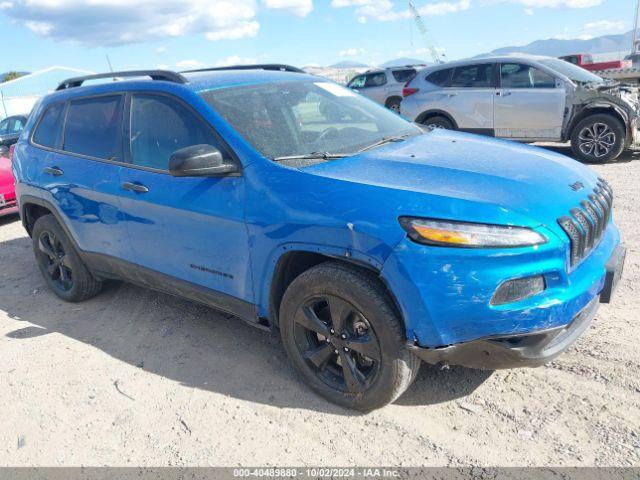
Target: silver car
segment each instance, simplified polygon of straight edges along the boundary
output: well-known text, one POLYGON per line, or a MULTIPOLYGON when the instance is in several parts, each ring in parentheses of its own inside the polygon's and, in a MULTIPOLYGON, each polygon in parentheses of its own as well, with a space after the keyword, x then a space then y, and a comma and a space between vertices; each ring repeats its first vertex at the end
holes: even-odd
POLYGON ((395 67, 391 68, 370 70, 353 78, 348 82, 347 86, 357 92, 394 111, 400 112, 400 106, 402 99, 402 92, 404 85, 414 77, 421 66, 407 66, 403 67, 395 67))
POLYGON ((625 148, 638 147, 638 88, 606 81, 581 68, 559 59, 548 57, 516 56, 500 56, 454 62, 422 69, 403 91, 402 115, 418 123, 437 128, 454 129, 525 142, 561 142, 570 141, 575 155, 585 162, 602 163, 616 159, 625 148))

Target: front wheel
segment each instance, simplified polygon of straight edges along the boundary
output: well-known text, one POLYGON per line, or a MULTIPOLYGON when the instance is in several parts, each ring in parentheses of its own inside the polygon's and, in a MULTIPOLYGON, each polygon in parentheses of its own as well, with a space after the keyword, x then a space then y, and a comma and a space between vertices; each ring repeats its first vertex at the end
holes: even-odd
POLYGON ((406 349, 404 330, 386 293, 375 276, 364 271, 334 262, 328 262, 312 268, 295 279, 286 291, 281 304, 279 321, 284 346, 291 361, 304 380, 312 389, 332 402, 348 408, 367 411, 382 407, 398 398, 409 386, 416 376, 420 366, 420 360, 406 349))
POLYGON ((595 163, 599 164, 609 162, 614 160, 621 154, 624 149, 626 139, 626 135, 624 125, 616 118, 607 114, 596 114, 588 117, 580 121, 574 128, 571 137, 571 144, 574 155, 580 160, 587 163, 595 163))

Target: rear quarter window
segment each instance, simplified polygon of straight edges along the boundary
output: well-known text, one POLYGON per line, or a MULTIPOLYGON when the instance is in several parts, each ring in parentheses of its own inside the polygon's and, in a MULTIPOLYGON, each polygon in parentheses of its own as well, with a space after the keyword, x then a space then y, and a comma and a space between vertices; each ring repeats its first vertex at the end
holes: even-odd
POLYGON ((402 70, 392 71, 393 76, 396 81, 401 83, 405 83, 411 80, 415 77, 416 73, 416 69, 405 69, 407 70, 402 70))
POLYGON ((56 149, 59 145, 64 109, 64 103, 59 103, 46 108, 39 121, 37 124, 33 137, 33 142, 38 145, 56 149))

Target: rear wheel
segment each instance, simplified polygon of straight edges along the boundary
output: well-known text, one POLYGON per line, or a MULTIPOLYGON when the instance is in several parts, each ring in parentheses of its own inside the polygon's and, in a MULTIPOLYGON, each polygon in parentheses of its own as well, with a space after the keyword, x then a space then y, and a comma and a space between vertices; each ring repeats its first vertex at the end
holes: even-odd
POLYGON ((47 284, 56 295, 65 301, 76 302, 88 299, 98 294, 101 289, 102 284, 93 277, 80 258, 64 231, 53 216, 49 214, 41 217, 35 222, 32 233, 33 249, 40 270, 47 284))
POLYGON ((286 291, 281 304, 280 323, 282 340, 289 357, 296 369, 311 388, 329 400, 345 407, 365 411, 381 407, 393 401, 403 393, 415 378, 421 362, 404 345, 404 329, 387 296, 374 275, 337 263, 329 262, 312 268, 295 279, 286 291))
POLYGON ((624 125, 616 118, 607 114, 596 114, 588 117, 580 121, 574 128, 571 137, 571 142, 573 153, 578 159, 587 163, 606 163, 614 160, 621 154, 624 149, 626 139, 626 135, 624 125))
POLYGON ((454 130, 455 128, 450 120, 443 116, 435 116, 426 119, 422 123, 426 126, 432 129, 439 129, 454 130))
POLYGON ((401 106, 401 99, 397 97, 390 97, 386 102, 385 106, 389 109, 399 114, 400 114, 401 106))

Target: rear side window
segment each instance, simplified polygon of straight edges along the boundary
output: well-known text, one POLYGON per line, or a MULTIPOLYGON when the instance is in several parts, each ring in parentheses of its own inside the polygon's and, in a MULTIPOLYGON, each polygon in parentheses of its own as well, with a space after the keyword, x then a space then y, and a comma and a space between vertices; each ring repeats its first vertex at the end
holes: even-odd
POLYGON ((440 70, 429 74, 426 78, 427 81, 437 86, 441 87, 445 87, 449 86, 449 84, 452 72, 452 69, 446 69, 440 70))
POLYGON ((131 109, 131 147, 132 163, 141 166, 164 170, 168 170, 170 157, 176 151, 186 147, 203 144, 213 145, 224 153, 224 149, 211 129, 206 125, 188 108, 176 100, 165 96, 157 95, 140 94, 132 96, 131 109))
POLYGON ((413 79, 416 74, 416 70, 414 69, 407 69, 405 70, 400 70, 392 71, 393 76, 396 81, 401 83, 405 83, 413 79))
POLYGON ((64 107, 64 103, 60 103, 48 107, 44 112, 39 121, 33 136, 33 142, 39 145, 51 148, 57 148, 60 137, 64 107))
POLYGON ((122 144, 121 140, 122 124, 122 111, 123 95, 110 95, 72 101, 70 102, 65 127, 63 150, 70 152, 97 158, 118 161, 122 161, 122 144))
POLYGON ((492 86, 493 72, 493 64, 479 64, 460 67, 455 67, 451 83, 451 87, 466 88, 487 88, 492 86))
POLYGON ((368 74, 366 77, 365 87, 376 87, 385 85, 387 82, 386 74, 383 72, 379 72, 381 73, 368 74))

